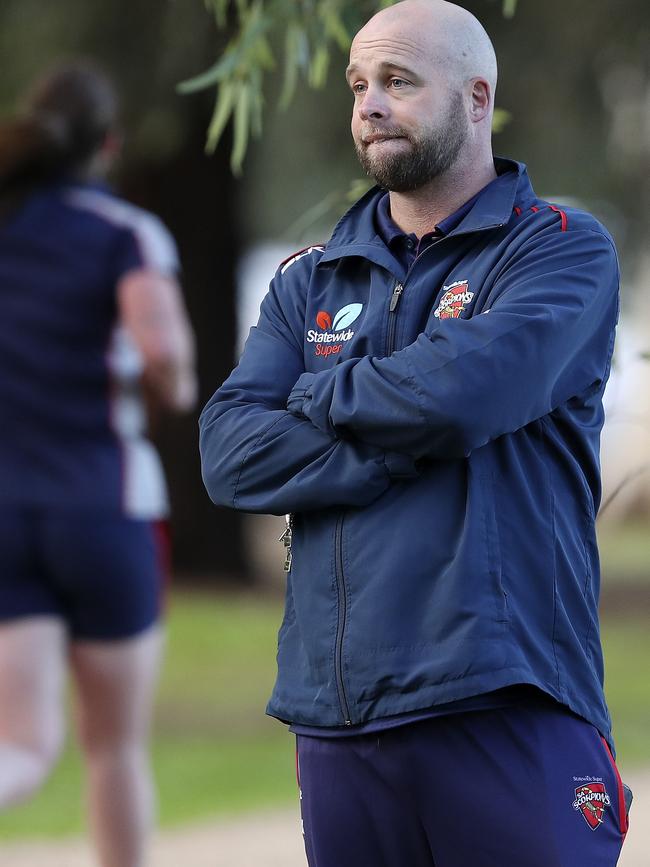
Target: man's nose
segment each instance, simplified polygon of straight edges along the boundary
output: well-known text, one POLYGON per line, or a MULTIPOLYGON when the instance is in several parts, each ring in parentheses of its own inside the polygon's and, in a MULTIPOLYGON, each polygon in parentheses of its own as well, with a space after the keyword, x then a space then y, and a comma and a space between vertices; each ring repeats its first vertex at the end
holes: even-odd
POLYGON ((386 118, 388 111, 385 101, 377 91, 368 89, 359 104, 358 109, 360 118, 365 121, 372 120, 378 120, 386 118))

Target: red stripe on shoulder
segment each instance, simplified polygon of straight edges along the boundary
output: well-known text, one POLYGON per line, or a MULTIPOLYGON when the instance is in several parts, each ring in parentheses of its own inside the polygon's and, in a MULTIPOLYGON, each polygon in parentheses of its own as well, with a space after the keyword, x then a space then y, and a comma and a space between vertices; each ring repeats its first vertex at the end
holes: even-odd
POLYGON ((282 273, 292 264, 304 256, 316 250, 321 252, 325 249, 324 245, 311 245, 293 253, 280 263, 279 268, 282 273))
POLYGON ((561 231, 563 232, 567 231, 568 223, 568 219, 566 213, 562 210, 556 206, 550 205, 550 209, 555 212, 559 214, 561 219, 561 231))

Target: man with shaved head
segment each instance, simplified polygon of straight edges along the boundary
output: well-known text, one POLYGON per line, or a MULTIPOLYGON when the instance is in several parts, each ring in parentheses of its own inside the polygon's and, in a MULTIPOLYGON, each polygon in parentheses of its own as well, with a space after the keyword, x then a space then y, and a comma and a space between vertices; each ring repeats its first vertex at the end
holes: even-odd
POLYGON ((614 762, 610 719, 605 702, 598 620, 599 569, 594 524, 600 498, 599 439, 618 308, 618 265, 610 235, 591 215, 538 199, 522 163, 492 157, 491 128, 497 73, 493 47, 483 27, 465 8, 440 0, 405 0, 376 14, 353 39, 346 76, 353 96, 352 134, 361 165, 376 184, 341 220, 328 243, 298 252, 279 267, 238 366, 212 398, 200 419, 204 481, 214 502, 252 512, 286 513, 287 601, 278 647, 278 679, 267 710, 296 732, 305 842, 309 867, 614 867, 627 829, 626 793, 614 762))
POLYGON ((352 130, 359 159, 365 171, 382 186, 395 194, 415 193, 425 209, 423 228, 430 227, 431 207, 423 203, 434 200, 440 214, 446 215, 446 207, 464 203, 467 191, 475 193, 496 176, 491 150, 491 125, 497 76, 496 57, 488 35, 475 17, 459 6, 439 0, 405 0, 377 14, 357 35, 352 46, 346 77, 356 99, 365 93, 364 73, 393 74, 393 90, 410 85, 414 90, 407 98, 393 104, 388 115, 384 106, 376 104, 374 92, 359 102, 359 109, 353 113, 352 130), (435 80, 435 86, 423 87, 422 76, 427 73, 435 80), (465 111, 466 99, 470 108, 469 121, 465 111))

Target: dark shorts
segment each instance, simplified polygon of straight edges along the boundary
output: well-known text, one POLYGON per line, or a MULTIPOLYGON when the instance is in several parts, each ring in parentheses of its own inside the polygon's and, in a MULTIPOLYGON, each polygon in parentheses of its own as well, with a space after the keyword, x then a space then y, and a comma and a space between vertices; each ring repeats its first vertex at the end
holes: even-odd
POLYGON ((594 727, 561 708, 542 704, 472 712, 437 718, 373 734, 339 740, 298 735, 298 765, 305 844, 310 867, 502 867, 615 867, 627 829, 622 783, 608 748, 594 727))
POLYGON ((168 573, 168 540, 166 523, 134 520, 117 515, 72 512, 58 513, 0 508, 0 622, 32 616, 51 615, 64 619, 72 638, 84 640, 113 640, 131 637, 150 627, 160 617, 162 596, 168 573))

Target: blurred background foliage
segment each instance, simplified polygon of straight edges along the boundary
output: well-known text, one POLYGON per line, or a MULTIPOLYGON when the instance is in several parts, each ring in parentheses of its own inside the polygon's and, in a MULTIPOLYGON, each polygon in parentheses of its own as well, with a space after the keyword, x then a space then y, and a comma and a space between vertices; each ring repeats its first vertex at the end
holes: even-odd
MULTIPOLYGON (((122 94, 126 145, 115 183, 126 196, 161 215, 179 241, 187 301, 198 336, 202 402, 229 373, 234 357, 236 267, 243 249, 274 238, 298 246, 325 239, 359 170, 349 136, 350 96, 343 75, 347 39, 358 23, 378 6, 378 2, 341 0, 206 0, 207 8, 198 0, 58 0, 54 5, 32 0, 4 0, 0 6, 0 111, 9 112, 31 79, 56 58, 80 54, 97 58, 116 79, 122 94), (176 88, 209 70, 237 69, 235 47, 244 45, 242 22, 251 29, 250 45, 264 36, 257 63, 261 87, 254 97, 232 92, 228 99, 235 113, 254 107, 252 127, 262 131, 243 154, 242 131, 234 139, 224 110, 217 114, 224 132, 210 157, 204 150, 216 102, 214 86, 184 96, 176 88), (237 164, 242 158, 243 175, 235 180, 229 169, 234 144, 237 164)), ((606 0, 520 0, 518 6, 498 0, 465 0, 464 5, 481 19, 493 38, 501 66, 497 102, 513 118, 496 137, 496 152, 527 161, 537 192, 550 198, 579 201, 605 220, 619 243, 629 303, 638 280, 650 227, 650 9, 647 0, 628 0, 618 15, 606 0)), ((176 565, 194 580, 246 580, 247 564, 239 516, 212 507, 201 489, 194 418, 168 420, 154 428, 172 487, 176 565)))
MULTIPOLYGON (((351 0, 238 0, 234 4, 227 0, 205 0, 207 8, 212 10, 218 28, 224 31, 235 30, 217 60, 209 69, 179 86, 179 93, 192 93, 211 88, 217 89, 216 103, 207 136, 207 152, 214 151, 230 119, 233 123, 234 138, 231 156, 231 168, 235 174, 240 175, 250 135, 260 138, 263 130, 264 86, 266 75, 281 65, 283 81, 277 104, 283 110, 288 110, 300 83, 318 91, 327 85, 333 52, 348 52, 353 36, 371 15, 394 4, 395 0, 355 2, 351 0), (230 12, 234 13, 234 24, 230 23, 230 12)), ((518 0, 503 0, 503 12, 506 17, 513 17, 518 0)), ((508 114, 500 110, 496 116, 496 128, 501 128, 508 114)))

